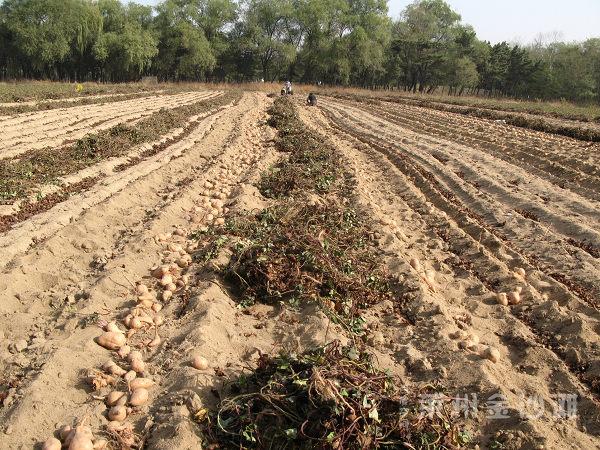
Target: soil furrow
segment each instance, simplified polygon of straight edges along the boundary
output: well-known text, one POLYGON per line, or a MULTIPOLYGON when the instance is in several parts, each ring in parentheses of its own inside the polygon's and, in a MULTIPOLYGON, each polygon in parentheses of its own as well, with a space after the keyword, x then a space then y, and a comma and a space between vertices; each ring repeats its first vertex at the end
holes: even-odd
POLYGON ((452 117, 429 117, 421 111, 412 111, 388 109, 386 104, 378 106, 368 106, 369 111, 382 115, 388 120, 417 132, 422 132, 455 142, 471 146, 529 170, 544 171, 546 177, 558 186, 572 190, 593 199, 597 197, 595 193, 600 185, 600 178, 596 166, 588 162, 595 150, 589 145, 579 143, 579 149, 573 144, 569 145, 563 142, 549 143, 544 138, 529 133, 514 139, 502 137, 506 134, 500 126, 495 128, 473 122, 464 124, 452 117), (559 148, 568 145, 568 150, 561 152, 559 148), (578 158, 576 153, 581 153, 584 159, 578 158), (522 145, 527 142, 532 145, 522 145), (457 133, 457 127, 461 132, 457 133))
MULTIPOLYGON (((584 293, 584 298, 593 302, 600 291, 598 284, 599 263, 597 259, 577 247, 571 245, 566 238, 547 238, 556 234, 553 230, 543 227, 535 221, 514 214, 514 208, 519 206, 509 203, 503 204, 500 197, 487 198, 474 189, 471 193, 469 187, 460 177, 446 174, 445 166, 434 158, 422 159, 425 153, 411 144, 409 139, 402 139, 402 146, 390 145, 390 141, 373 134, 374 126, 362 125, 369 122, 369 117, 360 116, 349 119, 352 126, 346 125, 347 130, 353 128, 353 133, 386 148, 388 152, 396 153, 404 158, 409 157, 412 163, 416 163, 420 171, 424 171, 426 177, 436 181, 442 191, 451 193, 452 198, 466 206, 477 217, 486 222, 488 228, 505 240, 510 241, 512 246, 517 248, 549 273, 553 273, 560 269, 564 271, 566 277, 576 288, 578 294, 584 293), (542 247, 539 240, 540 236, 545 236, 542 247), (554 247, 552 252, 547 251, 548 246, 554 247)), ((336 109, 338 119, 348 114, 336 109)), ((592 230, 593 246, 596 239, 592 230)), ((567 237, 577 236, 575 232, 567 237)), ((570 228, 576 228, 577 224, 570 228)))
MULTIPOLYGON (((553 329, 563 334, 563 342, 570 342, 582 352, 596 348, 589 360, 596 359, 598 338, 589 343, 572 332, 568 333, 567 316, 578 318, 575 312, 554 314, 535 321, 536 328, 529 325, 524 317, 520 321, 505 307, 495 304, 495 292, 504 288, 509 289, 522 282, 514 277, 511 263, 497 258, 487 251, 481 251, 482 242, 460 231, 460 218, 432 211, 426 191, 422 194, 411 173, 406 174, 390 159, 383 158, 378 149, 352 137, 352 133, 336 125, 337 116, 320 121, 306 114, 304 118, 322 130, 329 129, 336 135, 338 148, 344 149, 357 166, 359 184, 363 183, 363 194, 384 220, 394 219, 398 227, 396 233, 386 239, 392 253, 404 258, 419 257, 436 271, 435 285, 440 287, 444 298, 431 300, 440 307, 446 319, 435 322, 435 327, 447 328, 457 318, 471 317, 471 325, 480 334, 506 350, 510 360, 517 366, 514 370, 505 368, 504 379, 494 379, 503 386, 510 386, 514 392, 531 389, 550 396, 545 387, 530 385, 533 381, 531 368, 535 366, 535 375, 553 377, 562 372, 569 381, 564 380, 561 389, 573 389, 581 393, 585 411, 580 425, 596 436, 600 431, 594 424, 599 415, 599 410, 595 400, 581 383, 592 385, 580 371, 575 371, 576 364, 565 363, 565 353, 548 345, 547 330, 542 336, 542 330, 553 329)), ((548 311, 548 300, 538 305, 531 306, 531 300, 542 301, 540 292, 531 285, 541 286, 536 280, 537 275, 528 273, 526 305, 511 308, 516 316, 533 316, 533 312, 548 311)), ((449 378, 459 386, 469 382, 470 377, 480 378, 481 374, 473 375, 474 369, 464 370, 467 366, 459 364, 460 370, 449 378)), ((428 348, 427 355, 436 354, 432 349, 439 346, 440 333, 436 333, 422 346, 428 348)), ((585 321, 586 327, 597 325, 599 315, 579 303, 578 313, 596 314, 594 320, 585 321)), ((457 356, 441 357, 433 367, 446 365, 452 367, 456 364, 457 356)))
POLYGON ((224 107, 220 107, 199 116, 191 117, 184 127, 173 131, 156 142, 142 145, 140 149, 134 149, 125 156, 113 158, 104 164, 100 163, 82 170, 63 179, 59 188, 44 190, 40 200, 30 199, 23 204, 18 205, 18 211, 12 214, 0 216, 0 233, 5 232, 19 223, 30 218, 35 215, 48 210, 75 193, 80 193, 88 189, 100 180, 108 176, 112 172, 119 172, 136 165, 170 147, 185 138, 196 130, 196 126, 202 121, 216 114, 230 104, 224 107))
POLYGON ((596 144, 511 126, 493 120, 369 96, 329 93, 309 107, 299 95, 277 99, 263 92, 195 91, 191 84, 188 92, 96 103, 0 117, 1 151, 16 151, 14 159, 3 160, 3 214, 18 214, 18 223, 0 235, 0 448, 37 448, 64 425, 88 424, 94 446, 106 438, 111 449, 243 448, 318 446, 371 448, 387 439, 389 446, 468 448, 541 449, 600 448, 600 171, 596 144), (33 148, 55 141, 58 147, 33 148))
MULTIPOLYGON (((2 261, 5 265, 17 254, 27 249, 30 245, 46 238, 62 228, 81 212, 96 204, 110 197, 116 192, 140 177, 148 174, 167 163, 173 157, 182 153, 195 144, 195 141, 201 139, 216 119, 223 115, 222 111, 214 115, 210 115, 195 127, 190 129, 191 133, 167 149, 140 162, 129 170, 117 172, 105 179, 91 190, 57 205, 49 211, 38 215, 27 221, 20 224, 0 237, 0 247, 7 257, 2 261)), ((162 148, 165 143, 160 143, 157 147, 162 148)))
MULTIPOLYGON (((353 129, 336 124, 337 117, 329 116, 332 123, 345 134, 353 137, 376 151, 378 155, 383 154, 405 174, 435 207, 439 208, 450 216, 476 244, 465 254, 458 252, 456 265, 477 275, 491 292, 500 292, 508 288, 507 280, 497 276, 501 273, 495 263, 473 267, 475 256, 490 253, 512 272, 520 264, 529 271, 539 269, 538 264, 533 265, 513 249, 512 242, 502 238, 508 247, 504 250, 495 236, 503 238, 481 222, 480 218, 459 204, 455 204, 454 197, 450 195, 445 195, 430 183, 431 179, 414 169, 405 158, 399 158, 396 151, 357 134, 353 129), (484 244, 485 252, 480 246, 484 244)), ((550 338, 546 342, 550 347, 561 347, 560 354, 571 366, 575 367, 574 371, 590 389, 598 391, 598 369, 595 365, 598 357, 599 344, 597 332, 600 316, 597 309, 588 307, 580 302, 575 295, 579 295, 583 300, 595 306, 594 299, 587 291, 579 291, 573 289, 573 284, 557 278, 554 272, 557 268, 552 266, 545 277, 540 278, 536 298, 544 302, 535 309, 535 322, 541 335, 547 336, 550 329, 568 330, 577 323, 581 323, 581 334, 593 329, 593 333, 584 339, 580 337, 574 338, 571 345, 558 344, 550 338), (551 315, 549 322, 539 317, 545 317, 547 309, 557 309, 552 306, 552 301, 558 301, 560 305, 578 313, 569 317, 551 315), (563 286, 555 286, 558 280, 563 286), (550 294, 553 300, 548 304, 550 294), (575 356, 570 348, 575 350, 575 356)), ((445 239, 446 231, 439 236, 445 239)))
POLYGON ((154 91, 146 91, 130 93, 116 94, 110 94, 94 96, 68 98, 42 101, 38 101, 15 103, 0 103, 0 116, 4 115, 9 116, 31 112, 73 107, 85 105, 103 104, 132 99, 138 99, 145 98, 165 92, 159 89, 154 91))
MULTIPOLYGON (((95 416, 93 403, 85 405, 90 395, 86 389, 81 389, 81 370, 104 363, 104 352, 88 351, 97 347, 92 338, 97 332, 94 322, 105 315, 107 311, 122 305, 126 294, 131 290, 128 280, 144 278, 164 248, 154 237, 178 226, 202 225, 210 211, 200 202, 203 183, 219 177, 222 165, 245 153, 255 162, 266 155, 252 152, 252 134, 247 135, 241 143, 232 138, 242 123, 246 130, 254 128, 258 114, 250 112, 261 99, 249 93, 238 105, 200 123, 196 132, 159 156, 151 172, 136 166, 117 175, 123 176, 130 171, 138 172, 136 177, 130 177, 124 185, 110 184, 111 193, 99 203, 94 202, 88 210, 31 250, 13 260, 5 270, 4 279, 11 279, 10 285, 3 285, 2 321, 6 336, 34 336, 26 352, 8 356, 3 363, 3 379, 8 379, 21 364, 28 373, 11 394, 10 405, 2 410, 2 422, 6 425, 4 443, 11 448, 25 443, 32 444, 40 440, 40 432, 50 435, 57 421, 69 422, 74 417, 95 416), (45 393, 43 402, 38 398, 51 379, 61 379, 60 386, 45 393), (40 425, 39 430, 25 431, 32 421, 40 425), (58 259, 61 264, 47 264, 58 259)), ((236 177, 227 183, 233 187, 243 180, 251 166, 240 159, 236 177)))
MULTIPOLYGON (((474 183, 481 182, 477 189, 483 189, 490 186, 496 189, 503 189, 503 196, 515 196, 508 201, 512 204, 518 204, 529 201, 531 205, 540 205, 543 210, 554 209, 558 211, 557 215, 551 217, 551 223, 560 222, 563 216, 571 216, 574 212, 587 220, 592 221, 596 225, 600 225, 600 216, 596 213, 600 205, 595 195, 590 199, 583 199, 569 192, 556 191, 555 187, 546 181, 545 175, 536 175, 535 183, 521 183, 529 172, 516 170, 513 163, 507 163, 493 155, 489 155, 479 147, 475 148, 467 146, 455 147, 450 142, 429 137, 429 128, 421 128, 414 134, 406 131, 403 123, 390 122, 386 117, 369 115, 369 120, 360 125, 380 134, 383 133, 387 138, 391 139, 395 137, 396 128, 392 124, 399 126, 403 131, 402 143, 409 143, 430 154, 440 162, 446 164, 450 161, 461 167, 451 167, 462 179, 466 173, 473 173, 474 183), (374 117, 379 117, 381 121, 377 123, 377 129, 369 125, 373 123, 374 117), (538 199, 535 203, 531 203, 531 198, 538 199), (423 141, 428 145, 421 145, 423 141)), ((339 114, 348 115, 349 109, 342 110, 338 109, 339 114)), ((454 130, 454 136, 461 135, 454 130)), ((361 117, 354 117, 356 121, 361 117)))
POLYGON ((0 133, 4 134, 5 138, 0 146, 0 158, 15 157, 29 150, 60 145, 66 140, 75 140, 89 133, 91 127, 97 131, 109 128, 121 122, 128 122, 134 124, 138 121, 163 108, 172 108, 197 102, 220 94, 214 92, 192 93, 159 96, 145 100, 131 100, 96 106, 71 108, 64 110, 51 111, 45 114, 37 113, 25 117, 19 116, 15 119, 0 121, 0 133), (80 115, 85 115, 85 119, 79 119, 80 115))

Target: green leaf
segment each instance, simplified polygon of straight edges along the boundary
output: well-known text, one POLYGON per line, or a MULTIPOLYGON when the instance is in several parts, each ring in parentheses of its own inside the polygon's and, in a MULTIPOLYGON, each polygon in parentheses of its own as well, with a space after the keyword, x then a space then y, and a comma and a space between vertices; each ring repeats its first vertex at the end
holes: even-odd
POLYGON ((362 406, 365 408, 367 408, 369 406, 369 402, 368 397, 367 395, 364 395, 362 402, 362 406))
POLYGON ((353 347, 348 351, 348 358, 354 361, 360 360, 359 359, 359 354, 357 350, 353 347))
POLYGON ((245 439, 250 442, 256 442, 256 439, 253 434, 255 430, 255 426, 252 424, 246 427, 242 434, 245 439))
POLYGON ((379 422, 379 418, 378 411, 376 407, 373 407, 369 412, 368 417, 372 419, 376 422, 379 422))

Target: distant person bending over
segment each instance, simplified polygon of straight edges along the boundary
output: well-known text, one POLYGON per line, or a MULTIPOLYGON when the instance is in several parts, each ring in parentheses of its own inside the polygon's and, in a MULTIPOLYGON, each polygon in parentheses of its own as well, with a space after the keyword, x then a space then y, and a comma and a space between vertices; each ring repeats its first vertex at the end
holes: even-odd
POLYGON ((317 99, 315 94, 311 92, 308 96, 307 100, 307 104, 310 106, 316 106, 317 102, 317 99))

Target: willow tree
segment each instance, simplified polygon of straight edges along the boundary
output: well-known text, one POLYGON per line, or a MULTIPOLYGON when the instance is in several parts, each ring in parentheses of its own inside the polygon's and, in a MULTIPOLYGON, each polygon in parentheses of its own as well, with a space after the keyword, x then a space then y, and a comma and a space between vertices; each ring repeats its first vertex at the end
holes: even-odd
POLYGON ((89 69, 87 56, 100 31, 101 19, 98 9, 88 1, 82 0, 5 0, 0 7, 4 31, 10 37, 12 54, 8 56, 21 74, 26 77, 45 77, 55 79, 78 78, 89 69))
POLYGON ((158 53, 158 41, 152 29, 152 8, 131 3, 125 6, 117 0, 100 0, 97 5, 102 17, 102 27, 101 32, 93 47, 93 53, 99 67, 99 78, 106 81, 124 81, 137 80, 143 75, 149 73, 153 59, 158 53))
POLYGON ((255 55, 255 59, 259 64, 261 77, 266 81, 272 81, 287 73, 287 68, 295 56, 295 48, 289 41, 287 34, 289 28, 286 23, 293 17, 293 10, 292 3, 287 0, 250 0, 245 14, 244 33, 244 40, 247 44, 250 51, 255 55))
POLYGON ((155 21, 155 28, 159 36, 159 52, 156 62, 157 73, 164 79, 187 80, 198 80, 205 79, 211 74, 226 51, 227 41, 225 30, 237 18, 237 4, 230 0, 166 0, 158 5, 155 21))

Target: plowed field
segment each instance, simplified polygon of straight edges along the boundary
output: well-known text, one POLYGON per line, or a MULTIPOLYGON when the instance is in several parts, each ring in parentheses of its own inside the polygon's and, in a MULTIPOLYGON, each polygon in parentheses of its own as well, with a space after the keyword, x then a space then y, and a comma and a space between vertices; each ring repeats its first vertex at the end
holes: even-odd
MULTIPOLYGON (((289 157, 277 142, 285 134, 268 123, 272 98, 260 92, 229 93, 205 91, 154 95, 135 99, 0 117, 0 158, 14 160, 40 148, 60 150, 85 136, 125 124, 133 130, 140 121, 164 110, 222 99, 152 140, 95 160, 62 176, 60 185, 40 182, 38 197, 4 202, 5 227, 0 235, 0 449, 36 448, 65 425, 85 424, 91 428, 98 449, 106 438, 109 448, 185 449, 207 447, 207 419, 225 396, 230 380, 256 368, 264 354, 296 353, 337 340, 359 346, 374 356, 378 366, 409 386, 433 385, 455 409, 452 419, 461 425, 461 447, 528 449, 600 449, 600 144, 514 127, 503 123, 406 104, 319 97, 318 107, 306 107, 299 97, 291 101, 307 131, 332 146, 354 189, 347 196, 373 231, 368 238, 393 286, 389 300, 361 308, 361 331, 331 320, 327 302, 240 302, 239 289, 221 274, 243 240, 227 249, 225 238, 206 260, 199 234, 218 236, 236 216, 254 214, 282 200, 265 197, 260 178, 289 157), (152 380, 147 402, 123 405, 125 418, 109 421, 108 392, 131 390, 132 377, 152 380), (125 354, 98 345, 96 338, 117 327, 130 348, 141 352, 143 366, 137 370, 125 354), (192 368, 193 356, 206 357, 207 368, 192 368), (498 351, 498 357, 482 357, 490 347, 498 351)), ((424 434, 412 448, 456 448, 434 436, 424 434)), ((306 205, 338 204, 320 187, 306 196, 306 205)), ((299 445, 303 427, 298 426, 288 448, 322 448, 322 441, 299 445)), ((335 447, 336 436, 328 440, 330 448, 375 448, 366 442, 335 447)), ((270 448, 258 437, 245 442, 248 448, 270 448)), ((326 248, 327 229, 317 239, 326 248)))

